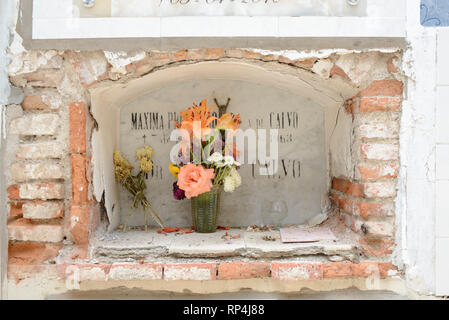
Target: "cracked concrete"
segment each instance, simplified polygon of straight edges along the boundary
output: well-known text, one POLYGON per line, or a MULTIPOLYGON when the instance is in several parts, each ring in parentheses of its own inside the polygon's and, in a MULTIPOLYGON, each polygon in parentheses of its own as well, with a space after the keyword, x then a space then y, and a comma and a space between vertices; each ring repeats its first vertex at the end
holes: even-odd
POLYGON ((211 259, 215 258, 226 259, 242 258, 251 260, 266 259, 294 259, 300 257, 309 259, 328 260, 343 260, 356 261, 360 253, 356 245, 355 234, 348 230, 337 234, 337 241, 323 241, 308 243, 282 243, 279 238, 279 231, 254 232, 239 228, 233 228, 227 231, 220 230, 212 234, 202 234, 198 233, 184 234, 180 233, 160 234, 154 229, 147 231, 131 231, 125 232, 117 231, 106 234, 92 243, 93 259, 103 262, 132 261, 143 259, 163 260, 184 259, 211 259), (240 234, 240 238, 229 241, 222 239, 226 232, 232 235, 240 234), (268 235, 277 237, 276 241, 267 241, 262 238, 268 235))

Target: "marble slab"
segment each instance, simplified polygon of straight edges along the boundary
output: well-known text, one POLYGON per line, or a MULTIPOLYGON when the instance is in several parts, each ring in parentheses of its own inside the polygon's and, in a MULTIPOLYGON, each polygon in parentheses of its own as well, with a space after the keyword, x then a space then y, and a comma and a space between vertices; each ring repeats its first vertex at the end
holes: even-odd
MULTIPOLYGON (((219 224, 234 227, 256 224, 271 224, 269 210, 272 201, 281 200, 286 202, 288 209, 288 215, 282 223, 300 224, 321 213, 321 200, 327 189, 326 183, 327 175, 326 164, 324 108, 309 99, 285 90, 246 81, 209 79, 210 80, 191 80, 164 87, 140 96, 120 109, 120 149, 125 157, 138 169, 138 164, 135 154, 135 150, 149 143, 155 150, 154 169, 148 174, 146 195, 165 222, 167 226, 188 227, 192 226, 190 200, 177 201, 173 199, 172 188, 175 181, 168 169, 170 151, 176 143, 169 138, 174 127, 173 120, 179 120, 179 111, 187 108, 194 102, 198 103, 206 97, 212 106, 215 97, 221 104, 231 97, 228 112, 240 113, 242 121, 241 130, 253 129, 259 137, 265 136, 270 142, 270 131, 277 131, 277 149, 271 149, 273 144, 267 141, 266 152, 267 158, 278 153, 277 171, 265 176, 258 156, 256 163, 247 164, 249 149, 254 150, 255 146, 247 141, 244 149, 245 160, 239 171, 242 177, 242 186, 232 193, 222 193, 219 224), (268 130, 259 132, 259 128, 268 130)), ((121 207, 122 223, 130 208, 132 199, 128 193, 121 188, 121 207)), ((136 211, 130 219, 130 225, 141 225, 143 221, 143 213, 136 211)))

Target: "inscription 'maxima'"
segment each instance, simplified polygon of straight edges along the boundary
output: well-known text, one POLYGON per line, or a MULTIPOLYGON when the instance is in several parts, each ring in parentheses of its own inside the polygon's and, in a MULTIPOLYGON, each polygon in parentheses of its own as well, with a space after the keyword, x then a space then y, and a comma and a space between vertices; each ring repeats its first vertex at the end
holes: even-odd
POLYGON ((158 112, 144 112, 142 113, 131 113, 131 128, 135 130, 164 130, 164 119, 163 115, 158 112))

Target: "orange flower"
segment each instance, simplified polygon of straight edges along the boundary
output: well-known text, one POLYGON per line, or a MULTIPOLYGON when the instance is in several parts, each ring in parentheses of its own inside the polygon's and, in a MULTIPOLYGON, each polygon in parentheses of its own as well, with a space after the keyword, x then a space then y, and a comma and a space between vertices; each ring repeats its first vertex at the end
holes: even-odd
POLYGON ((237 130, 239 127, 241 123, 241 119, 239 114, 235 115, 234 115, 230 113, 225 113, 227 114, 224 114, 218 119, 216 128, 225 130, 228 129, 237 130))
POLYGON ((189 163, 181 168, 178 177, 178 181, 177 183, 180 189, 184 190, 187 198, 195 197, 203 193, 210 191, 212 187, 212 180, 214 177, 214 169, 206 169, 201 165, 195 166, 197 165, 189 163))
POLYGON ((180 124, 174 120, 175 124, 178 129, 184 129, 188 131, 191 137, 193 135, 194 125, 195 121, 199 123, 198 127, 202 128, 201 129, 201 136, 209 134, 212 129, 208 126, 217 118, 211 115, 211 110, 215 108, 211 106, 207 106, 207 99, 203 99, 198 107, 195 103, 188 109, 184 110, 179 113, 183 119, 180 124))

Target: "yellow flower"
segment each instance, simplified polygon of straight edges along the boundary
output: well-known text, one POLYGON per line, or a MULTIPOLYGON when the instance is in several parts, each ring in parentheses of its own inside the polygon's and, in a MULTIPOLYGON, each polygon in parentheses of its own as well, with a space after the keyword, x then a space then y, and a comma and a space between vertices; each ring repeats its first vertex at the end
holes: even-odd
POLYGON ((151 171, 153 167, 153 165, 152 161, 146 160, 147 159, 142 159, 140 162, 140 169, 145 173, 147 173, 151 171))
POLYGON ((177 178, 180 171, 180 168, 175 165, 172 163, 170 163, 169 168, 170 171, 174 178, 177 178))
POLYGON ((121 155, 120 151, 119 150, 115 150, 113 154, 113 158, 114 164, 119 165, 121 164, 124 159, 121 155))
POLYGON ((143 160, 141 159, 145 158, 148 160, 152 158, 154 154, 154 151, 152 147, 150 146, 144 146, 136 151, 136 156, 139 160, 143 160))

